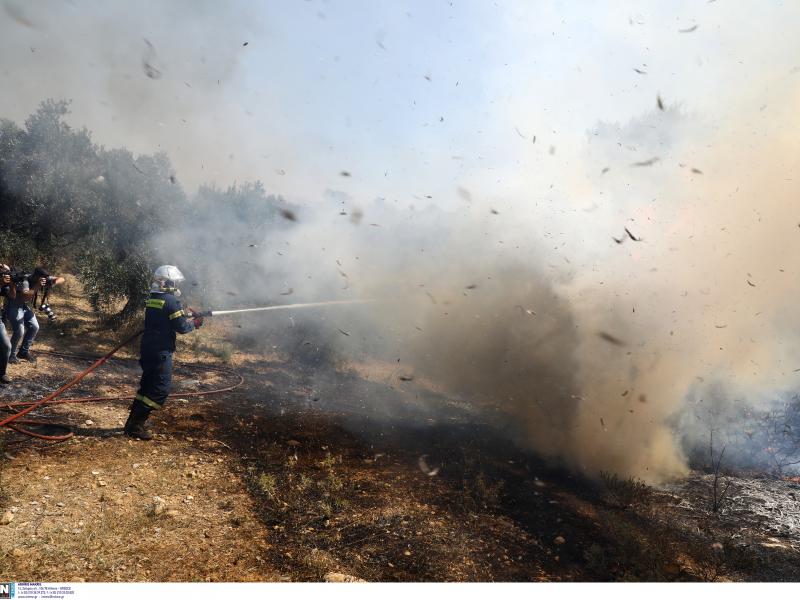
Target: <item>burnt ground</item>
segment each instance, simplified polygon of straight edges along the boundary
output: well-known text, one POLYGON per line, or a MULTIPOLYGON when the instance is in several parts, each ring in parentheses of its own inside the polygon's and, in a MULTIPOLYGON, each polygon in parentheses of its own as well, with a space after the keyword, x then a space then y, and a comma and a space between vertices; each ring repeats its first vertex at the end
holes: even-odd
MULTIPOLYGON (((423 382, 400 380, 389 365, 310 368, 277 355, 237 352, 214 323, 179 348, 175 392, 164 410, 151 419, 158 438, 146 444, 120 435, 129 400, 51 406, 40 414, 71 425, 76 437, 59 445, 35 441, 4 429, 0 510, 10 522, 0 526, 0 580, 117 581, 318 581, 346 575, 372 581, 781 581, 800 579, 800 483, 766 478, 734 478, 720 511, 711 512, 711 478, 701 473, 656 489, 624 481, 589 482, 546 463, 509 441, 500 428, 423 382), (181 392, 219 387, 235 381, 230 375, 203 369, 208 364, 237 369, 245 383, 233 392, 198 398, 181 398, 181 392)), ((108 334, 78 301, 57 326, 45 325, 37 348, 97 355, 109 347, 108 334)), ((89 363, 84 359, 41 354, 38 364, 12 366, 13 385, 0 389, 2 400, 38 398, 89 363)), ((72 395, 131 394, 140 373, 129 352, 69 391, 72 395)))

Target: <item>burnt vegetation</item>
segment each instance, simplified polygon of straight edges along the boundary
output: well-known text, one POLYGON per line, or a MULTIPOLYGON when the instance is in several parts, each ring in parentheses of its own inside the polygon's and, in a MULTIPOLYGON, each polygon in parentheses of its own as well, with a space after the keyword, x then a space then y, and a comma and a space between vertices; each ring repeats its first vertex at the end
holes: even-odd
MULTIPOLYGON (((690 400, 682 416, 676 423, 677 430, 684 432, 705 429, 706 446, 691 440, 685 432, 683 441, 693 467, 709 473, 715 473, 718 479, 726 474, 762 473, 777 478, 795 475, 800 464, 800 394, 789 394, 758 405, 736 398, 731 398, 719 389, 712 389, 706 394, 690 400)), ((694 436, 695 440, 702 439, 699 434, 694 436)))
POLYGON ((643 481, 635 477, 623 478, 614 473, 601 470, 600 477, 605 487, 608 499, 611 504, 622 508, 626 508, 630 506, 646 504, 651 498, 651 488, 643 481))

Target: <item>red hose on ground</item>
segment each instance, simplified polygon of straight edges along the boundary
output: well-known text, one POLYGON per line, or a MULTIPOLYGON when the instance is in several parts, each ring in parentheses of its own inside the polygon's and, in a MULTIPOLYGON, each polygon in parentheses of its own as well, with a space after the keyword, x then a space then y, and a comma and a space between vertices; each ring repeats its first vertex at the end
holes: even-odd
MULTIPOLYGON (((6 426, 19 433, 48 441, 65 441, 74 435, 71 431, 63 435, 45 435, 22 428, 20 425, 45 425, 69 430, 69 426, 43 421, 30 419, 20 420, 22 416, 45 404, 61 404, 116 400, 117 399, 130 399, 131 395, 85 397, 56 400, 61 394, 79 382, 87 375, 102 365, 118 351, 141 335, 144 331, 140 331, 126 339, 102 357, 96 360, 87 368, 56 390, 40 400, 29 402, 24 401, 0 404, 0 410, 16 411, 19 407, 26 407, 0 421, 0 426, 6 426)), ((204 369, 235 375, 239 379, 235 384, 222 388, 199 392, 187 392, 174 395, 183 397, 190 396, 194 397, 226 392, 234 389, 243 383, 243 378, 237 373, 229 369, 204 365, 204 369)), ((71 355, 54 352, 43 353, 72 357, 71 355)))

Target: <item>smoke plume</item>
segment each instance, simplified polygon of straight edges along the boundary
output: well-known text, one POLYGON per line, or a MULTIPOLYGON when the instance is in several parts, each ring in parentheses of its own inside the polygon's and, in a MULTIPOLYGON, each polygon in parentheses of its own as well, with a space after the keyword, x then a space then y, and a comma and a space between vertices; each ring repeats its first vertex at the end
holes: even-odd
MULTIPOLYGON (((424 378, 505 421, 517 442, 593 475, 604 469, 657 481, 686 472, 685 448, 704 447, 717 422, 683 416, 688 398, 713 401, 722 383, 737 400, 716 409, 732 416, 742 403, 764 411, 794 388, 798 358, 794 301, 799 291, 793 258, 800 244, 791 142, 773 137, 762 143, 738 144, 739 126, 708 133, 703 122, 674 108, 648 113, 624 126, 600 125, 586 136, 591 140, 582 165, 591 176, 574 192, 578 211, 567 211, 553 224, 550 235, 573 236, 565 250, 552 251, 527 212, 528 200, 507 201, 501 211, 475 194, 457 210, 399 208, 381 200, 357 206, 346 194, 327 194, 327 201, 301 207, 296 224, 260 242, 256 261, 273 274, 261 297, 286 302, 277 290, 293 290, 292 301, 358 298, 375 299, 369 307, 326 317, 329 339, 340 355, 356 362, 375 356, 398 361, 410 376, 424 378), (636 145, 635 153, 613 151, 620 139, 636 145), (659 158, 641 167, 635 157, 659 158), (705 146, 697 147, 697 130, 704 133, 705 146)), ((235 247, 219 256, 221 266, 237 260, 244 248, 235 247)), ((223 229, 236 232, 242 227, 228 222, 223 229)))
POLYGON ((763 35, 763 28, 792 20, 777 8, 743 32, 742 6, 723 15, 715 4, 697 10, 704 24, 680 29, 655 8, 632 18, 617 13, 561 15, 555 8, 532 16, 520 5, 499 18, 467 19, 471 25, 462 48, 485 48, 493 67, 475 78, 472 60, 438 46, 419 55, 416 23, 448 21, 439 13, 393 15, 380 24, 370 12, 368 38, 348 38, 354 24, 323 3, 298 21, 304 26, 285 31, 246 10, 221 10, 216 3, 141 3, 91 11, 75 3, 53 4, 52 12, 5 0, 4 36, 0 36, 3 74, 16 82, 14 109, 26 114, 44 95, 75 97, 73 121, 86 122, 101 141, 147 152, 167 147, 183 182, 229 183, 260 178, 286 218, 261 228, 223 204, 204 220, 166 232, 152 242, 168 263, 194 249, 203 257, 187 269, 214 308, 339 299, 371 299, 369 306, 248 321, 295 346, 298 328, 314 327, 341 359, 368 369, 380 362, 398 364, 408 378, 447 392, 503 426, 519 444, 592 476, 603 470, 659 481, 686 473, 689 456, 723 425, 729 440, 740 439, 736 461, 763 450, 766 440, 746 435, 749 415, 772 410, 792 396, 800 363, 796 301, 800 291, 796 125, 797 76, 780 57, 796 55, 796 41, 763 35), (600 32, 607 47, 626 41, 616 54, 557 40, 556 31, 571 32, 567 17, 600 32), (263 71, 245 60, 249 39, 274 44, 268 88, 263 71), (331 115, 327 106, 361 102, 375 96, 360 125, 352 114, 331 115), (331 38, 294 46, 292 34, 329 25, 331 38), (352 92, 340 55, 368 73, 352 92), (75 25, 82 44, 69 43, 57 26, 59 14, 75 25), (269 129, 249 126, 250 110, 271 115, 269 129), (298 69, 280 64, 279 48, 292 48, 298 69), (78 82, 68 64, 93 65, 78 82), (482 34, 489 21, 506 30, 482 34), (307 132, 305 116, 319 125, 319 131, 307 132), (656 86, 671 87, 674 101, 656 86), (302 69, 314 69, 314 86, 302 69))

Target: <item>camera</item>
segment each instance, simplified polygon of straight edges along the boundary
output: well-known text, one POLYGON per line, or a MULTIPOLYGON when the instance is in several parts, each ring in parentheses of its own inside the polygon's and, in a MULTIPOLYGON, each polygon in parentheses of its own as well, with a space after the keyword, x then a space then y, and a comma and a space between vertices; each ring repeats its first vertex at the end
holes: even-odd
POLYGON ((22 282, 30 276, 28 274, 21 270, 12 267, 9 269, 4 269, 0 272, 0 276, 9 275, 11 279, 11 283, 17 284, 22 282))
POLYGON ((49 304, 43 303, 39 308, 39 310, 45 313, 47 317, 49 322, 52 323, 57 319, 56 315, 52 309, 49 304))

